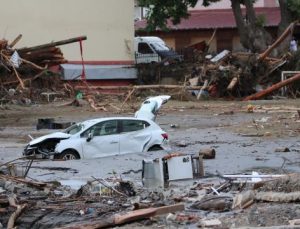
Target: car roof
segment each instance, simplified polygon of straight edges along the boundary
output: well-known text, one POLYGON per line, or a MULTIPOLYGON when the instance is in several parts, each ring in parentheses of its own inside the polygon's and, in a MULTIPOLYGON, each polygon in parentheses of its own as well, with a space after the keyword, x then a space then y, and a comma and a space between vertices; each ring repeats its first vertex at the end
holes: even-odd
POLYGON ((136 41, 145 42, 162 43, 164 43, 164 42, 161 38, 153 36, 146 36, 142 37, 135 37, 135 39, 136 41))
POLYGON ((95 124, 99 122, 113 120, 137 120, 146 121, 152 124, 153 122, 153 121, 146 119, 141 119, 133 117, 108 117, 106 118, 101 118, 86 120, 79 123, 84 124, 86 124, 84 125, 90 126, 95 124))

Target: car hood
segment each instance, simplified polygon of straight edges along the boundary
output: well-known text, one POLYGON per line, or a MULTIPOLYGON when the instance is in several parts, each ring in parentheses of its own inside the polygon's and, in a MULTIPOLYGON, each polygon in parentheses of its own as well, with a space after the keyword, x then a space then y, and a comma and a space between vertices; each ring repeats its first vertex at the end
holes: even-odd
POLYGON ((35 145, 49 139, 63 139, 61 140, 65 139, 70 138, 70 136, 72 135, 61 132, 56 132, 54 133, 48 134, 37 138, 32 140, 32 141, 29 142, 29 145, 35 145))

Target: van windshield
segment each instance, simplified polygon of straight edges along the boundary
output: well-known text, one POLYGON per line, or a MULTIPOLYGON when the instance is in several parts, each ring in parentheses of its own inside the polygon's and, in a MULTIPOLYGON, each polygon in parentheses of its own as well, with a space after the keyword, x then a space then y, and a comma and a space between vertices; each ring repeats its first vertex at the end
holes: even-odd
POLYGON ((170 49, 163 43, 152 43, 150 44, 152 48, 158 51, 169 51, 170 49))

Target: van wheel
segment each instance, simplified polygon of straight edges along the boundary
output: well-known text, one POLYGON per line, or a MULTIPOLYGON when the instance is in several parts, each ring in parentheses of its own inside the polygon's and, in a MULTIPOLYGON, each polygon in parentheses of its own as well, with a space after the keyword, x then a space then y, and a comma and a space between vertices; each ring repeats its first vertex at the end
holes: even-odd
POLYGON ((75 151, 71 150, 67 150, 63 151, 61 154, 55 155, 54 159, 55 158, 56 159, 71 160, 76 160, 80 159, 80 158, 79 154, 75 151))
POLYGON ((151 147, 147 150, 150 151, 156 151, 163 150, 163 148, 159 145, 155 145, 151 147))

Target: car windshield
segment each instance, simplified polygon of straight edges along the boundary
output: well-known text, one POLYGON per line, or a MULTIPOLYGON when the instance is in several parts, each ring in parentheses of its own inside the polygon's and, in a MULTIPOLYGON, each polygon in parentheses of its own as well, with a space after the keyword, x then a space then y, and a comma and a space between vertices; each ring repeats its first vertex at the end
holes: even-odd
POLYGON ((81 123, 77 124, 75 124, 71 126, 62 132, 72 135, 73 135, 81 131, 82 129, 83 131, 84 125, 81 123))
POLYGON ((170 49, 163 43, 152 43, 150 44, 155 50, 160 51, 169 51, 170 49))

